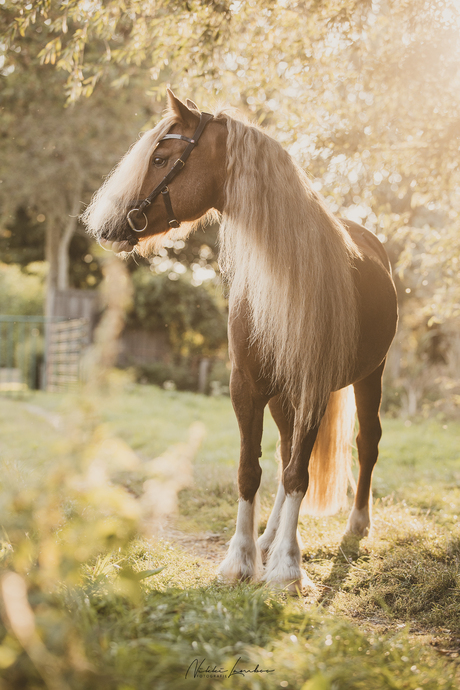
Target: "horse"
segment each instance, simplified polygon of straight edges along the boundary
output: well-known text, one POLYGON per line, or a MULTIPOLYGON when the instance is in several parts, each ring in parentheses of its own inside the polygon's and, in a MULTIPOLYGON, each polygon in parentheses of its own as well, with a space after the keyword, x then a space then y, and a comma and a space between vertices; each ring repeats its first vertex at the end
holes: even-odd
POLYGON ((169 109, 161 121, 138 140, 106 180, 83 213, 83 221, 102 246, 123 255, 134 251, 147 258, 167 239, 184 238, 206 219, 220 218, 220 269, 229 289, 229 352, 231 363, 230 394, 240 433, 240 455, 237 478, 239 495, 236 528, 218 575, 226 581, 260 580, 296 593, 315 587, 302 568, 298 521, 301 508, 314 515, 331 514, 346 504, 356 412, 359 426, 357 442, 359 471, 353 504, 345 532, 363 538, 371 529, 371 481, 381 435, 380 409, 383 371, 388 350, 396 331, 398 314, 396 294, 386 250, 373 233, 354 222, 334 217, 304 172, 284 148, 263 130, 227 108, 204 114, 190 99, 184 103, 168 90, 169 109), (274 505, 263 533, 258 539, 258 492, 262 472, 260 464, 264 409, 268 405, 279 431, 280 478, 274 505))

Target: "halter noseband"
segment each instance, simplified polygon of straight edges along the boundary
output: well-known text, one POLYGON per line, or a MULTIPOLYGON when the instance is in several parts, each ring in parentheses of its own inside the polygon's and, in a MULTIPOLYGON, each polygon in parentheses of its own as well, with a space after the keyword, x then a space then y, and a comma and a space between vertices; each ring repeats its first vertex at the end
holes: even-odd
MULTIPOLYGON (((191 139, 181 134, 166 134, 158 143, 165 140, 176 139, 187 141, 188 144, 181 156, 173 165, 171 169, 154 189, 149 196, 142 200, 138 207, 130 210, 127 215, 127 220, 129 225, 134 232, 139 233, 143 232, 148 227, 148 219, 144 212, 144 208, 148 207, 158 196, 161 192, 167 212, 169 226, 172 228, 178 228, 181 224, 175 217, 172 207, 168 185, 175 176, 183 169, 190 154, 196 145, 208 122, 213 119, 213 115, 204 112, 200 114, 200 121, 191 139), (145 220, 145 225, 141 229, 136 228, 132 217, 135 213, 139 213, 143 215, 145 220)), ((133 238, 137 243, 137 238, 133 238)))

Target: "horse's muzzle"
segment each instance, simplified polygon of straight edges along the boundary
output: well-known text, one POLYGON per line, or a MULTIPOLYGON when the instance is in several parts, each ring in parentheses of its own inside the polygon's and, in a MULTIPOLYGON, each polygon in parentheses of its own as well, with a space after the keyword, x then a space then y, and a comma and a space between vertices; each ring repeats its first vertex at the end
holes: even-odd
POLYGON ((118 241, 112 241, 105 239, 101 237, 99 240, 99 244, 107 251, 112 251, 115 253, 132 252, 136 243, 133 243, 131 239, 118 241))

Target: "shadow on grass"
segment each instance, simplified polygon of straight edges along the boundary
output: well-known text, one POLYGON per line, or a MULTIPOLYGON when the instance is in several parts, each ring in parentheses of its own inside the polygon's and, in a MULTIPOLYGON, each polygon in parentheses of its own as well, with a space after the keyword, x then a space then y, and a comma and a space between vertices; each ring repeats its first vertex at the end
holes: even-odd
MULTIPOLYGON (((436 628, 457 639, 460 633, 460 537, 422 532, 418 531, 400 536, 384 548, 376 549, 375 553, 367 558, 360 553, 360 538, 347 536, 343 538, 336 552, 327 560, 332 561, 332 569, 322 584, 324 588, 317 603, 324 609, 330 609, 339 594, 352 594, 353 617, 383 615, 392 619, 425 629, 436 628)), ((344 598, 338 607, 345 612, 351 613, 351 609, 344 609, 344 598)))
POLYGON ((332 560, 333 564, 331 571, 328 577, 322 584, 324 591, 317 604, 326 608, 332 603, 336 595, 340 590, 342 585, 346 580, 352 567, 353 561, 357 559, 359 555, 359 545, 362 538, 354 535, 344 535, 342 539, 337 551, 332 560))

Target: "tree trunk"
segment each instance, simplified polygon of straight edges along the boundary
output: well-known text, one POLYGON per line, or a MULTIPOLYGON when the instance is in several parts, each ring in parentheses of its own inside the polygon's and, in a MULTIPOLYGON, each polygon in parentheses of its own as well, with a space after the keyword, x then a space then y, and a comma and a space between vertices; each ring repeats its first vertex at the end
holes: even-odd
POLYGON ((67 290, 69 286, 69 249, 71 240, 77 227, 82 187, 82 177, 78 176, 75 185, 70 212, 63 210, 62 214, 49 219, 46 229, 45 256, 48 266, 48 271, 46 291, 45 316, 54 317, 54 308, 55 294, 57 290, 67 290), (67 222, 63 231, 61 231, 61 223, 67 216, 67 222))
POLYGON ((69 250, 70 242, 77 226, 77 217, 71 216, 68 221, 66 226, 59 240, 57 255, 57 259, 58 263, 57 268, 57 290, 67 290, 69 287, 69 250))
POLYGON ((78 217, 80 210, 80 203, 82 188, 82 179, 80 176, 76 181, 72 203, 72 209, 65 228, 59 240, 58 255, 57 280, 57 290, 67 290, 69 287, 69 251, 70 243, 78 224, 78 217))
POLYGON ((59 256, 59 243, 60 239, 59 220, 55 218, 51 218, 47 224, 46 229, 45 252, 45 258, 48 265, 48 271, 46 283, 45 317, 53 317, 54 307, 55 293, 57 289, 58 274, 59 256))

